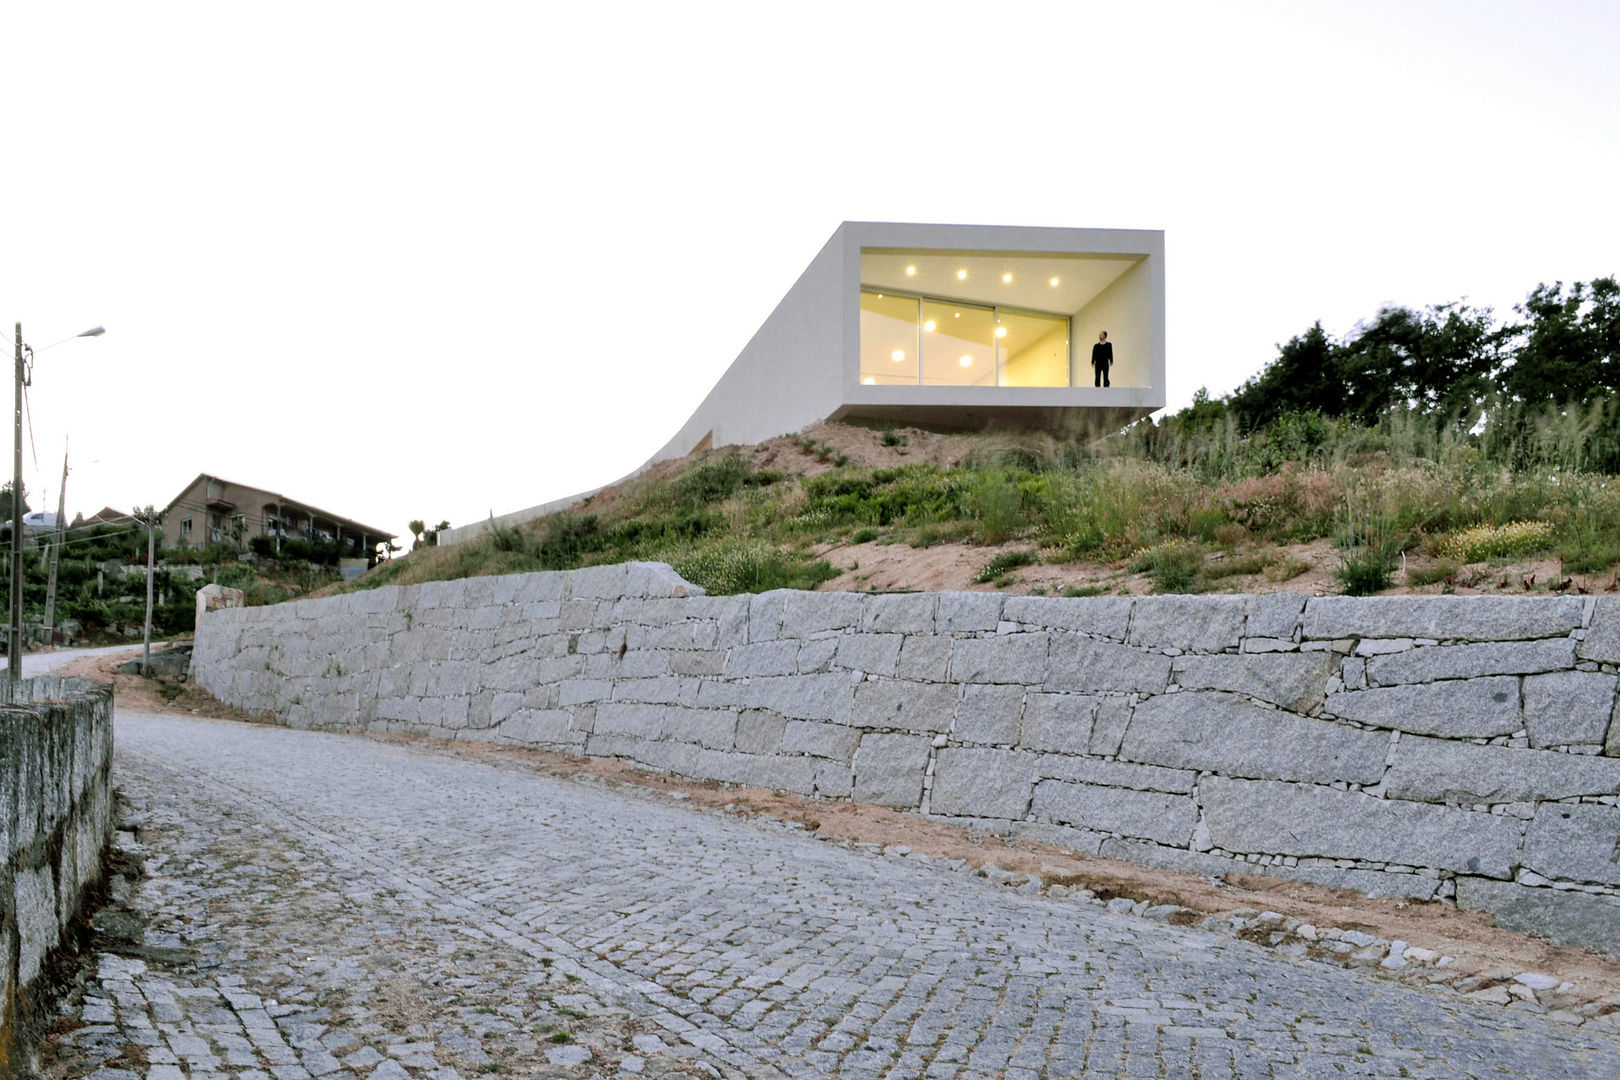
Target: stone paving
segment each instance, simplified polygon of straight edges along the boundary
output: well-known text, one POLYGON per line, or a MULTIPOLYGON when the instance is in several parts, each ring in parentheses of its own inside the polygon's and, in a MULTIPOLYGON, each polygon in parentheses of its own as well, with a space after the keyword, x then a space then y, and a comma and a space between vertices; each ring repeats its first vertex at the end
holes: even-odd
POLYGON ((1054 1080, 1061 1077, 1620 1077, 1620 1036, 1511 1009, 1484 1010, 1447 992, 1410 989, 1211 934, 991 885, 922 859, 842 850, 785 825, 697 810, 663 795, 553 777, 360 738, 188 718, 120 715, 116 766, 151 874, 129 901, 149 921, 143 958, 105 955, 73 1029, 60 1036, 54 1069, 110 1080, 212 1076, 360 1078, 613 1075, 1054 1080))

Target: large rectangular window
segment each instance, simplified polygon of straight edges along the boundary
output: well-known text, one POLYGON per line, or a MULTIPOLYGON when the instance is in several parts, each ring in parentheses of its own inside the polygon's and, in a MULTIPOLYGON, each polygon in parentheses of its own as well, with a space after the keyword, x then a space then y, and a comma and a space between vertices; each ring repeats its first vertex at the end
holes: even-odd
POLYGON ((1070 386, 1070 319, 1061 315, 866 289, 861 290, 860 381, 863 385, 1061 387, 1070 386))
POLYGON ((998 308, 998 385, 1013 387, 1067 387, 1070 383, 1069 320, 1062 317, 998 308))
POLYGON ((993 308, 925 299, 922 303, 923 354, 922 385, 995 385, 996 317, 993 308))
POLYGON ((883 293, 863 291, 861 295, 860 349, 861 365, 861 384, 866 385, 917 385, 919 380, 919 302, 917 298, 883 293))

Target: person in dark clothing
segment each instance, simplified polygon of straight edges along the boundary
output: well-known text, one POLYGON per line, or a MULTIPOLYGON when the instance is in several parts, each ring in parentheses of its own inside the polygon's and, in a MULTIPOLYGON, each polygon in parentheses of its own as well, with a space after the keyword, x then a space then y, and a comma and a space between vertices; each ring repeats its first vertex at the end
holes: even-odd
POLYGON ((1109 375, 1109 371, 1113 362, 1113 350, 1106 331, 1102 331, 1099 336, 1098 342, 1093 346, 1091 358, 1091 362, 1094 369, 1094 386, 1107 387, 1111 385, 1109 375))

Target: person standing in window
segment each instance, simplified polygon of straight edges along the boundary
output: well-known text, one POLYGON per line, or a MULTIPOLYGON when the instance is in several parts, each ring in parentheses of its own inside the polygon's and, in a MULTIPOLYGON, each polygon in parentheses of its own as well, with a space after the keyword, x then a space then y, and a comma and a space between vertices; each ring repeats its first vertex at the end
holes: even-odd
POLYGON ((1101 331, 1098 341, 1092 348, 1091 363, 1094 369, 1094 386, 1101 387, 1107 387, 1111 386, 1109 373, 1113 360, 1113 350, 1106 331, 1101 331))

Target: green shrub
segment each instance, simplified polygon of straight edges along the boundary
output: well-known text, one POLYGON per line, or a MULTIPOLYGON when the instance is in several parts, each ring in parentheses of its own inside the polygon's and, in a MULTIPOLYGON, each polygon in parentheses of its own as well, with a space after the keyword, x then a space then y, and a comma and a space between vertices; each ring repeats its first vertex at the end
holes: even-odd
POLYGON ((850 538, 850 544, 859 544, 868 543, 877 540, 881 534, 876 528, 863 528, 856 531, 850 538))
POLYGON ((244 564, 235 563, 219 567, 214 575, 214 582, 229 588, 245 589, 257 580, 256 574, 252 568, 244 564))
POLYGON ((1400 548, 1385 544, 1371 544, 1355 547, 1342 557, 1342 563, 1336 574, 1344 593, 1353 596, 1373 595, 1389 587, 1391 577, 1399 564, 1400 548))
POLYGON ((910 465, 864 473, 855 470, 828 472, 802 481, 806 498, 797 518, 800 529, 853 524, 883 526, 899 523, 920 524, 962 518, 962 484, 957 476, 944 473, 933 465, 910 465))
POLYGON ((913 530, 906 540, 910 547, 924 549, 941 544, 959 541, 974 533, 975 528, 971 522, 956 521, 925 524, 913 530))
POLYGON ((1130 563, 1131 572, 1149 574, 1156 593, 1183 593, 1200 591, 1199 587, 1205 555, 1201 546, 1185 541, 1170 541, 1139 550, 1130 563))
POLYGON ((660 493, 658 501, 666 504, 696 509, 731 496, 747 481, 748 469, 746 460, 736 455, 729 455, 718 459, 701 462, 693 465, 665 485, 660 493))
MULTIPOLYGON (((336 566, 341 555, 339 547, 335 542, 320 542, 314 543, 302 537, 288 537, 281 540, 279 559, 283 561, 297 561, 329 566, 336 566)), ((203 565, 207 565, 236 558, 234 552, 230 552, 227 559, 214 559, 206 557, 209 549, 204 549, 203 565)))
POLYGON ((1033 564, 1039 561, 1039 554, 1033 550, 1010 550, 998 554, 983 567, 973 579, 978 583, 990 583, 1002 577, 1013 569, 1033 564))
POLYGON ((545 529, 537 545, 536 552, 541 568, 550 570, 571 569, 579 566, 582 559, 601 550, 605 545, 606 539, 596 514, 577 515, 569 511, 563 511, 550 515, 545 522, 545 529))
POLYGON ((1062 597, 1071 598, 1092 597, 1102 595, 1107 592, 1106 587, 1099 585, 1090 585, 1086 586, 1068 586, 1061 593, 1062 597))
POLYGON ((524 534, 518 527, 498 524, 491 513, 485 530, 495 550, 503 552, 523 552, 527 546, 524 534))
POLYGON ((1558 546, 1557 553, 1562 562, 1564 573, 1579 573, 1592 575, 1604 573, 1620 559, 1620 539, 1602 536, 1587 535, 1574 538, 1558 546))
POLYGON ((979 524, 979 538, 982 543, 991 544, 1002 543, 1022 530, 1025 524, 1022 512, 1022 496, 1018 485, 1010 474, 1000 471, 986 471, 978 474, 971 483, 968 494, 968 501, 971 515, 979 524))
POLYGON ((765 542, 738 542, 724 541, 700 545, 668 553, 664 559, 681 575, 714 595, 762 592, 779 588, 812 589, 819 583, 837 576, 839 572, 825 560, 806 560, 765 542))
POLYGON ((721 519, 714 514, 701 511, 683 510, 668 516, 638 517, 621 520, 602 531, 600 539, 594 542, 597 552, 610 553, 620 559, 635 558, 653 548, 668 546, 672 543, 700 538, 721 524, 721 519))

